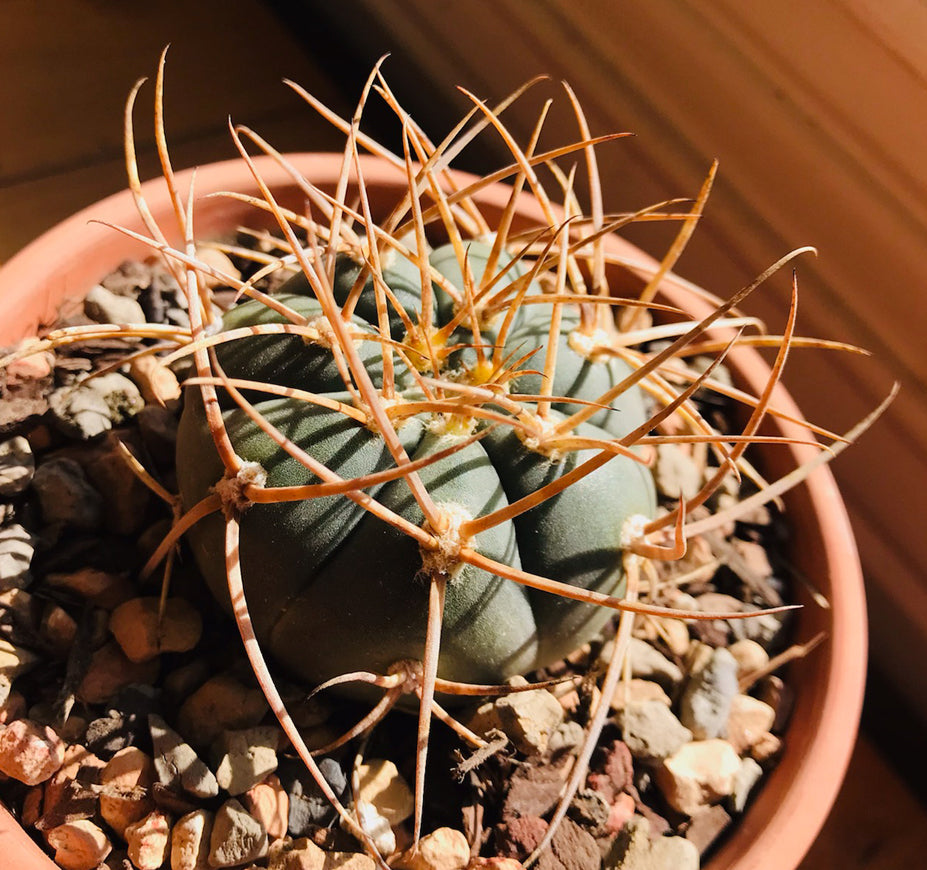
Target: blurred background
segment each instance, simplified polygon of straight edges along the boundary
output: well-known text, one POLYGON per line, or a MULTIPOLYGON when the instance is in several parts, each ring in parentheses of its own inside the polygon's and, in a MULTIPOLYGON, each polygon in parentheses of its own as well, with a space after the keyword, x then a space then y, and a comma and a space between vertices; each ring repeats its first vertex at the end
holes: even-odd
MULTIPOLYGON (((457 84, 493 102, 538 73, 551 77, 505 115, 508 126, 525 142, 545 98, 558 100, 544 134, 547 147, 578 135, 559 81, 568 80, 586 109, 593 134, 630 130, 636 137, 608 144, 600 154, 606 210, 631 210, 665 198, 696 195, 714 158, 721 165, 704 218, 676 271, 721 296, 729 295, 790 249, 811 244, 821 252, 800 262, 800 333, 852 342, 873 352, 870 359, 826 352, 795 351, 785 382, 815 421, 842 432, 876 406, 897 379, 903 389, 884 419, 833 467, 847 501, 866 571, 870 613, 871 665, 862 742, 835 813, 805 867, 917 867, 927 846, 924 728, 927 717, 927 563, 923 526, 927 513, 927 286, 927 6, 919 0, 713 0, 340 0, 258 0, 126 3, 121 0, 0 0, 0 262, 65 216, 123 187, 122 116, 124 100, 136 78, 154 75, 160 50, 170 42, 165 117, 176 168, 235 156, 227 132, 228 117, 253 126, 281 150, 340 150, 344 140, 280 82, 291 78, 347 116, 374 62, 389 52, 384 70, 399 99, 439 139, 470 106, 457 84)), ((142 91, 136 113, 143 179, 155 175, 150 85, 142 91)), ((785 318, 787 281, 754 295, 750 308, 778 331, 785 318)), ((461 169, 493 169, 506 162, 504 148, 487 137, 460 160, 461 169)), ((628 236, 656 256, 666 249, 666 233, 638 230, 628 236)), ((385 113, 369 112, 367 131, 396 142, 385 113)))

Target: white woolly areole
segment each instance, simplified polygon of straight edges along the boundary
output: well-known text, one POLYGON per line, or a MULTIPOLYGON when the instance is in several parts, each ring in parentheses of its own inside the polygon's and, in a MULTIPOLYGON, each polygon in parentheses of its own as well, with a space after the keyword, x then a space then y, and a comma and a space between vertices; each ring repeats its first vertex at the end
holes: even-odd
POLYGON ((556 435, 555 429, 558 423, 553 419, 534 415, 532 421, 536 431, 529 433, 516 430, 517 434, 528 449, 546 456, 552 461, 558 461, 562 453, 557 448, 551 449, 549 445, 551 435, 556 435))
POLYGON ((474 518, 464 506, 454 503, 443 503, 436 505, 439 519, 443 521, 444 530, 438 532, 426 521, 423 526, 431 534, 437 546, 433 549, 421 548, 422 560, 422 573, 427 576, 442 574, 452 579, 463 565, 459 558, 460 549, 469 544, 472 539, 462 537, 461 526, 474 518))
POLYGON ((619 542, 622 549, 628 550, 634 542, 639 541, 645 538, 646 530, 647 525, 650 521, 648 517, 642 514, 634 514, 627 518, 621 529, 620 538, 619 542))
MULTIPOLYGON (((318 337, 312 342, 330 350, 335 345, 340 343, 339 339, 327 317, 322 315, 307 322, 306 326, 314 330, 318 337)), ((360 337, 361 332, 352 323, 346 323, 345 325, 355 347, 359 347, 362 339, 360 337)))
POLYGON ((610 336, 606 331, 597 327, 590 335, 578 329, 572 330, 568 335, 568 345, 575 352, 581 356, 594 362, 607 359, 610 355, 604 352, 610 345, 610 336))
POLYGON ((224 477, 212 488, 220 497, 223 512, 227 517, 239 515, 248 509, 253 503, 245 493, 245 487, 249 485, 262 488, 266 485, 267 473, 258 462, 244 461, 234 477, 224 477))

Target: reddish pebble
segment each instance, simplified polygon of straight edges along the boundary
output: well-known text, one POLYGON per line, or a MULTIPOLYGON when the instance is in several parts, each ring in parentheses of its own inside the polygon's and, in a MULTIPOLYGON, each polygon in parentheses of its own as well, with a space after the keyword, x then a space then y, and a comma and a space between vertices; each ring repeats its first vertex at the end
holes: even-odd
POLYGON ((284 837, 287 832, 289 809, 289 798, 276 775, 269 775, 266 780, 250 788, 242 797, 242 802, 249 813, 263 825, 270 840, 274 840, 284 837))
POLYGON ((9 724, 0 735, 0 772, 27 785, 35 785, 49 779, 64 763, 65 753, 65 744, 51 728, 26 719, 18 719, 9 724))
POLYGON ((111 851, 111 843, 102 830, 90 820, 79 820, 60 825, 49 831, 47 839, 50 846, 55 849, 55 862, 65 870, 94 870, 104 861, 111 851))
POLYGON ((615 834, 621 831, 633 816, 635 811, 635 802, 632 796, 626 793, 620 793, 611 805, 608 819, 606 826, 609 833, 615 834))
POLYGON ((171 819, 158 809, 125 829, 125 837, 128 847, 128 855, 133 865, 140 870, 157 870, 166 860, 170 851, 171 835, 171 819))

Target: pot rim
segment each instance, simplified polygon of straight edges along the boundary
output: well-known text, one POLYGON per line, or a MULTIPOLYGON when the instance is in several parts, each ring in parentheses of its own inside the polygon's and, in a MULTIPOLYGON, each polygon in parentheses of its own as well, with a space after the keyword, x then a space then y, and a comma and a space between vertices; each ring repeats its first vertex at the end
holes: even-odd
MULTIPOLYGON (((811 541, 804 554, 804 574, 824 590, 831 606, 828 611, 809 605, 798 615, 799 636, 826 630, 829 638, 810 658, 792 665, 796 691, 795 711, 785 736, 786 751, 728 837, 706 865, 706 870, 787 870, 797 867, 821 829, 838 794, 854 745, 862 707, 867 655, 867 631, 863 577, 849 519, 830 470, 822 466, 786 498, 789 512, 811 541)), ((40 324, 50 322, 63 299, 79 297, 123 260, 150 254, 149 248, 93 221, 101 221, 143 232, 131 192, 124 190, 89 206, 41 235, 0 268, 0 347, 34 332, 40 324)), ((196 169, 196 188, 201 194, 220 190, 255 191, 253 176, 242 160, 235 158, 196 169)), ((0 843, 17 866, 55 867, 0 803, 0 843)), ((286 156, 293 166, 319 186, 333 185, 341 170, 342 154, 300 153, 286 156)), ((744 384, 755 391, 762 388, 770 367, 755 350, 739 349, 728 361, 744 384)), ((231 199, 201 198, 195 216, 198 236, 206 237, 230 226, 222 221, 231 199)), ((367 187, 405 185, 405 172, 381 159, 364 155, 360 164, 367 187)), ((682 304, 697 317, 708 312, 708 304, 691 294, 692 285, 671 273, 661 285, 661 293, 671 304, 682 304)), ((608 237, 609 249, 640 275, 654 274, 658 262, 624 239, 608 237)), ((254 161, 269 187, 300 196, 289 173, 268 157, 259 156, 254 161)), ((166 184, 159 178, 143 184, 143 194, 153 214, 171 214, 166 184)), ((783 468, 814 455, 814 448, 789 444, 774 455, 771 468, 783 468)), ((499 183, 481 192, 477 201, 496 208, 504 207, 510 188, 499 183)), ((785 412, 798 413, 795 403, 780 385, 773 402, 785 412)), ((541 217, 537 202, 523 194, 519 212, 533 220, 541 217)), ((185 192, 193 176, 193 169, 175 173, 178 189, 185 192)), ((808 435, 801 426, 780 426, 789 434, 808 435)), ((240 222, 247 209, 239 202, 233 211, 240 222)), ((474 176, 456 173, 463 183, 474 176)))

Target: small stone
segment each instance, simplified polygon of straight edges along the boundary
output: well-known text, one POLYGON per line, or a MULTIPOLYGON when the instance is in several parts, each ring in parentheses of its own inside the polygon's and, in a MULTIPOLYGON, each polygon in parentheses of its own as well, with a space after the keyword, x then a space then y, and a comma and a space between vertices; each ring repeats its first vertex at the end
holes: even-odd
POLYGON ((332 854, 326 852, 310 839, 305 837, 289 842, 283 841, 269 848, 269 870, 322 870, 332 854))
MULTIPOLYGON (((731 621, 731 630, 737 640, 750 639, 760 644, 763 648, 768 650, 776 644, 783 630, 788 614, 771 614, 767 613, 731 621)), ((746 612, 761 610, 755 605, 745 604, 741 609, 746 612)))
POLYGON ((738 692, 737 663, 733 656, 724 648, 717 648, 707 665, 689 679, 680 702, 680 720, 692 733, 698 741, 725 736, 733 699, 738 692))
POLYGON ((25 588, 31 581, 30 566, 34 554, 36 538, 21 525, 13 523, 0 528, 0 591, 16 588, 25 588))
POLYGON ((512 776, 502 809, 502 817, 503 821, 522 816, 544 816, 557 804, 564 782, 564 768, 549 765, 519 767, 512 776))
POLYGON ((705 809, 694 816, 685 831, 685 839, 692 843, 700 854, 704 853, 717 839, 731 823, 732 817, 722 805, 718 804, 705 809))
POLYGON ((607 833, 607 828, 611 812, 611 805, 600 793, 592 789, 585 788, 577 791, 573 798, 567 811, 568 816, 595 836, 601 836, 607 833))
POLYGON ((159 664, 157 660, 141 663, 134 663, 127 659, 115 642, 108 642, 93 653, 90 664, 78 688, 78 696, 88 704, 101 704, 106 702, 123 688, 133 683, 152 683, 156 680, 159 670, 159 664))
POLYGON ((90 290, 84 300, 84 313, 91 319, 104 324, 144 324, 146 320, 144 313, 140 304, 133 297, 122 295, 117 295, 101 285, 97 285, 90 290))
POLYGON ((44 581, 51 587, 79 595, 92 604, 105 610, 111 610, 133 596, 133 585, 128 579, 128 575, 124 573, 113 573, 90 567, 73 571, 48 573, 44 581))
POLYGON ((780 752, 782 745, 780 738, 771 733, 766 733, 756 740, 750 750, 750 756, 755 760, 761 764, 768 762, 780 752))
POLYGON ((152 759, 137 747, 126 747, 115 754, 102 771, 100 785, 104 786, 100 799, 100 814, 107 823, 123 839, 127 827, 141 820, 156 808, 149 794, 154 778, 154 767, 152 759))
MULTIPOLYGON (((5 725, 24 716, 27 708, 24 696, 19 691, 10 691, 0 706, 0 725, 5 725)), ((9 682, 9 678, 0 675, 0 685, 9 682)))
POLYGON ((614 740, 599 748, 594 765, 594 772, 587 775, 587 783, 589 787, 601 792, 609 800, 614 799, 615 795, 628 789, 632 786, 634 777, 633 758, 629 749, 623 741, 614 740))
POLYGON ((601 866, 601 854, 597 843, 593 836, 569 818, 564 818, 554 834, 549 848, 542 853, 537 862, 538 870, 598 870, 601 866))
POLYGON ((287 833, 289 814, 289 799, 277 776, 271 774, 263 781, 253 786, 243 794, 242 801, 248 812, 262 824, 271 840, 281 839, 287 833))
POLYGON ((65 436, 79 440, 89 440, 107 432, 115 425, 123 423, 143 408, 145 403, 138 388, 129 378, 115 372, 97 377, 86 377, 74 385, 61 387, 49 395, 49 406, 56 426, 65 436))
POLYGON ((662 687, 654 681, 637 678, 619 681, 611 700, 609 708, 613 711, 617 711, 629 703, 649 701, 658 701, 668 707, 671 707, 671 700, 662 687))
POLYGON ((266 699, 260 689, 249 688, 229 674, 221 674, 209 679, 184 702, 178 714, 177 727, 194 746, 209 746, 223 731, 241 729, 257 725, 268 711, 266 699))
POLYGON ((770 578, 773 574, 773 570, 769 561, 766 548, 757 542, 736 538, 731 541, 734 550, 742 563, 742 568, 751 576, 761 581, 770 578))
POLYGON ((762 768, 758 762, 751 758, 743 758, 740 768, 735 777, 734 784, 731 795, 731 806, 734 812, 740 813, 744 811, 749 796, 753 788, 762 776, 763 772, 762 768))
POLYGON ((202 263, 218 272, 221 278, 211 274, 204 274, 205 285, 211 289, 219 286, 232 286, 232 283, 242 280, 240 272, 226 253, 215 248, 203 246, 197 248, 196 255, 198 260, 202 263))
POLYGON ((690 454, 676 444, 661 444, 656 446, 656 461, 654 469, 654 479, 660 494, 667 498, 675 500, 681 498, 690 499, 698 493, 703 481, 702 471, 690 454))
POLYGON ((106 530, 119 535, 134 535, 139 532, 146 518, 153 494, 134 471, 123 454, 117 438, 111 432, 100 448, 92 453, 85 464, 85 471, 89 481, 98 492, 107 494, 103 508, 103 521, 106 530))
POLYGON ((84 740, 88 748, 96 754, 103 757, 110 757, 135 741, 136 723, 119 711, 110 710, 108 715, 92 720, 87 726, 84 740))
POLYGON ((109 627, 126 656, 133 662, 145 662, 164 652, 184 652, 194 648, 202 635, 202 620, 197 610, 183 598, 169 598, 165 601, 163 616, 159 617, 160 600, 156 597, 132 598, 117 607, 111 615, 109 627))
POLYGON ((411 850, 401 855, 394 865, 401 870, 463 870, 470 862, 470 846, 465 836, 461 831, 448 827, 442 827, 421 838, 417 850, 411 850))
POLYGON ((177 400, 180 396, 181 390, 176 375, 156 357, 152 355, 136 358, 132 363, 129 372, 131 377, 138 386, 144 399, 151 405, 163 406, 167 403, 177 400))
POLYGON ((258 726, 253 728, 237 731, 225 731, 219 739, 218 762, 216 766, 216 778, 220 787, 233 796, 241 795, 277 769, 277 751, 280 744, 281 733, 279 729, 273 726, 258 726))
POLYGON ((202 798, 209 798, 218 795, 219 784, 215 776, 200 758, 192 747, 158 715, 152 713, 148 718, 153 748, 155 769, 160 783, 174 789, 179 788, 191 795, 202 798))
POLYGON ((37 654, 17 646, 0 637, 0 675, 12 679, 35 666, 41 659, 37 654))
POLYGON ((738 679, 761 670, 769 664, 769 655, 761 645, 752 640, 746 638, 735 642, 727 649, 738 663, 738 679))
POLYGON ((181 817, 173 827, 171 841, 171 870, 209 870, 208 858, 210 837, 213 824, 213 814, 207 810, 199 809, 191 812, 181 817))
POLYGON ((100 528, 103 515, 103 498, 89 483, 83 469, 75 460, 65 457, 59 457, 42 463, 37 469, 33 481, 33 486, 41 506, 44 521, 49 524, 59 524, 90 531, 100 528))
MULTIPOLYGON (((397 842, 395 834, 387 819, 379 813, 374 805, 364 800, 357 800, 355 810, 358 824, 371 840, 379 853, 389 855, 396 851, 397 842)), ((342 820, 342 827, 347 829, 347 825, 342 820)))
POLYGON ((0 734, 0 771, 10 777, 31 786, 48 780, 64 763, 65 755, 65 744, 51 728, 28 719, 18 719, 7 725, 0 734))
POLYGON ((684 620, 673 618, 655 618, 654 622, 657 628, 657 634, 673 655, 681 657, 685 655, 691 642, 688 625, 684 620))
POLYGON ((497 827, 495 833, 496 850, 501 857, 524 858, 531 854, 540 843, 548 828, 547 822, 540 817, 532 816, 524 816, 519 818, 515 818, 497 827))
POLYGON ((549 740, 548 749, 552 756, 556 756, 562 753, 569 753, 581 746, 585 738, 585 732, 581 724, 573 719, 564 722, 554 731, 549 740))
POLYGON ((634 757, 646 761, 662 760, 672 755, 693 738, 692 732, 681 723, 666 705, 659 701, 633 702, 625 707, 616 715, 617 724, 622 731, 623 740, 634 757))
POLYGON ((755 696, 775 710, 776 716, 772 730, 778 733, 784 731, 793 708, 794 702, 794 690, 779 677, 773 674, 763 678, 756 687, 755 696))
POLYGON ((60 825, 49 831, 47 835, 48 844, 55 850, 55 862, 64 870, 94 870, 106 859, 112 848, 110 841, 99 827, 90 820, 78 820, 60 825))
POLYGON ((630 819, 634 816, 635 810, 635 799, 629 794, 624 792, 617 795, 610 806, 608 819, 606 825, 606 829, 609 834, 616 834, 623 829, 630 819))
MULTIPOLYGON (((295 837, 305 837, 312 828, 325 826, 331 823, 336 816, 336 812, 300 761, 285 760, 278 771, 289 800, 288 832, 295 837)), ((345 773, 335 760, 330 758, 321 758, 318 763, 319 771, 335 795, 341 800, 347 792, 348 784, 345 773)))
POLYGON ((358 795, 359 799, 372 804, 380 815, 386 819, 390 826, 398 825, 413 814, 414 806, 414 799, 410 788, 405 780, 399 773, 394 763, 387 759, 372 759, 360 765, 358 769, 359 790, 358 795))
POLYGON ((693 816, 702 809, 732 793, 736 776, 741 766, 740 758, 730 744, 719 738, 688 743, 656 769, 656 782, 668 803, 676 810, 686 815, 693 816))
POLYGON ((519 751, 529 756, 543 753, 547 750, 550 738, 564 720, 564 711, 553 694, 546 690, 537 690, 518 692, 496 699, 495 706, 502 729, 519 751))
POLYGON ((96 814, 99 802, 95 787, 101 783, 104 762, 78 743, 66 747, 64 761, 61 767, 45 784, 43 808, 44 822, 47 828, 49 820, 56 820, 60 822, 71 821, 81 817, 90 818, 96 814))
POLYGON ((17 436, 10 439, 0 442, 0 496, 10 498, 18 495, 25 491, 31 483, 35 468, 35 461, 30 443, 24 436, 17 436))
POLYGON ((246 812, 243 806, 236 799, 230 799, 223 804, 216 814, 210 837, 210 848, 208 860, 212 868, 233 867, 262 858, 267 852, 267 835, 260 823, 246 812))
POLYGON ((698 849, 691 843, 680 837, 651 837, 650 824, 643 817, 634 817, 618 835, 605 859, 605 866, 612 870, 665 870, 670 867, 674 870, 698 870, 700 864, 698 849))
POLYGON ((745 754, 766 733, 772 729, 776 715, 774 709, 759 699, 746 695, 736 695, 732 701, 727 726, 727 739, 739 754, 745 754))
POLYGON ((127 827, 125 833, 128 855, 134 866, 140 870, 156 870, 164 864, 168 857, 171 844, 171 818, 159 810, 154 810, 143 818, 127 827))
POLYGON ((44 609, 39 628, 39 635, 48 646, 52 654, 60 658, 66 658, 74 643, 77 633, 78 625, 76 620, 65 610, 60 606, 50 601, 44 609))
POLYGON ((628 656, 632 677, 636 677, 657 682, 666 690, 670 691, 683 680, 683 674, 678 667, 647 642, 638 638, 631 638, 628 651, 628 656))

